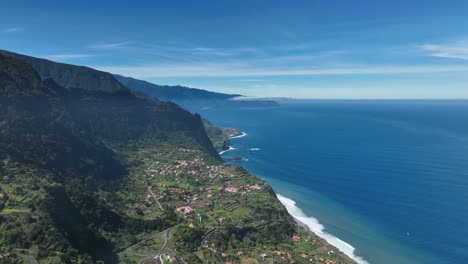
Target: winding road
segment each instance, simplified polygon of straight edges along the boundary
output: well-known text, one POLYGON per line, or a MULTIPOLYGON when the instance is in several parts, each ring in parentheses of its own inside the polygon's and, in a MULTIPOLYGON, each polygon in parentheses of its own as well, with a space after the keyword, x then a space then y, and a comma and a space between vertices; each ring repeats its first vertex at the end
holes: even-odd
POLYGON ((156 235, 155 236, 163 235, 165 241, 163 245, 160 250, 151 257, 147 258, 144 259, 139 262, 139 264, 154 264, 154 263, 158 264, 162 264, 163 262, 162 258, 162 254, 167 250, 170 244, 170 239, 169 234, 173 227, 171 227, 156 235))

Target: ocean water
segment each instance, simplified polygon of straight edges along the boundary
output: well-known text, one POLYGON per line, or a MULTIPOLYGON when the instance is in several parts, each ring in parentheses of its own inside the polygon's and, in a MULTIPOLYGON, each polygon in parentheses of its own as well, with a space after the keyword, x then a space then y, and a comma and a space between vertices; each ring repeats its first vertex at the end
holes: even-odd
POLYGON ((361 263, 381 264, 394 263, 468 263, 468 101, 292 101, 283 103, 281 108, 265 109, 209 109, 198 112, 219 126, 239 128, 248 135, 232 140, 233 150, 224 153, 222 157, 241 156, 249 161, 237 162, 272 185, 281 201, 291 213, 304 222, 315 232, 361 263))

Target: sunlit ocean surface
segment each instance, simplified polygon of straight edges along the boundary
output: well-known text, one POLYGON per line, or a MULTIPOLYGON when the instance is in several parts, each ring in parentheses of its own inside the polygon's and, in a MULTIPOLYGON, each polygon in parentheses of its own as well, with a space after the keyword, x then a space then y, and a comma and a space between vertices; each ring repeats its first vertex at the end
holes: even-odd
POLYGON ((468 101, 288 101, 279 108, 263 109, 209 109, 197 112, 221 127, 236 127, 248 134, 244 137, 231 140, 235 149, 224 154, 223 157, 241 156, 249 160, 238 163, 269 182, 277 193, 293 202, 295 210, 300 211, 306 221, 318 221, 324 233, 352 246, 354 255, 369 263, 468 263, 468 101))

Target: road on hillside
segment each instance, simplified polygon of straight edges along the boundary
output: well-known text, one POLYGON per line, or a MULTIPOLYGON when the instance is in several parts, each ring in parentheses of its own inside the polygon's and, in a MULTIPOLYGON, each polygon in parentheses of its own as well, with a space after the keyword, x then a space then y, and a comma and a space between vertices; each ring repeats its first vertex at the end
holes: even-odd
POLYGON ((170 239, 169 234, 173 227, 171 227, 156 235, 157 236, 162 234, 165 240, 165 241, 163 245, 160 250, 151 257, 144 259, 139 262, 139 264, 161 264, 163 263, 162 258, 162 253, 164 253, 168 248, 170 244, 170 239))
POLYGON ((200 245, 204 245, 202 244, 208 239, 210 235, 214 233, 217 229, 218 228, 214 228, 210 229, 207 233, 207 234, 202 240, 200 244, 200 245))

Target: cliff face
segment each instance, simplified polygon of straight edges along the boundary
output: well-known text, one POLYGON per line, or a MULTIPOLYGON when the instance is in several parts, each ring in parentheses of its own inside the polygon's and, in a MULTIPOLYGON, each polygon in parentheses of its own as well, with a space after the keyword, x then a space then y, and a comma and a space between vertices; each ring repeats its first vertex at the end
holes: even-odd
POLYGON ((93 172, 103 177, 123 173, 118 161, 114 157, 113 152, 103 144, 91 136, 89 132, 77 125, 67 108, 63 95, 68 94, 65 89, 56 85, 51 86, 41 81, 38 75, 30 65, 14 59, 0 55, 0 125, 0 160, 8 157, 42 166, 61 174, 68 170, 76 172, 93 172))
MULTIPOLYGON (((0 50, 0 54, 5 54, 4 63, 6 63, 6 58, 14 58, 29 64, 32 68, 25 65, 18 66, 23 69, 23 74, 34 76, 30 81, 42 89, 53 91, 55 100, 59 100, 63 111, 73 120, 78 127, 105 143, 125 144, 134 143, 147 144, 158 143, 172 138, 183 145, 186 138, 194 142, 214 156, 218 158, 205 132, 200 116, 191 114, 173 103, 159 101, 142 96, 137 96, 116 80, 111 74, 84 67, 64 64, 22 55, 0 50), (180 134, 178 139, 173 138, 175 134, 180 134)), ((29 93, 33 86, 25 84, 20 88, 29 93)), ((6 81, 11 77, 4 66, 3 76, 6 81)), ((17 78, 14 82, 18 82, 21 78, 17 78)), ((13 63, 18 65, 18 61, 13 63)))
POLYGON ((118 75, 114 75, 118 81, 132 90, 142 92, 159 100, 172 101, 180 105, 189 109, 196 109, 209 107, 224 108, 232 108, 247 107, 251 108, 260 107, 278 107, 279 103, 273 100, 232 100, 235 98, 240 97, 243 95, 235 94, 227 94, 214 92, 182 86, 175 86, 159 85, 144 81, 128 77, 118 75))
POLYGON ((222 128, 219 128, 215 126, 207 120, 203 118, 203 123, 207 134, 211 141, 214 147, 218 153, 225 150, 229 149, 230 143, 228 135, 224 132, 222 128))
POLYGON ((179 101, 180 100, 221 100, 228 99, 236 97, 241 95, 233 94, 227 94, 212 92, 200 89, 191 88, 182 86, 177 86, 159 85, 129 77, 125 77, 120 75, 114 75, 117 80, 124 85, 129 88, 135 90, 143 92, 158 99, 163 100, 179 101))
POLYGON ((124 91, 128 89, 116 80, 115 79, 112 74, 100 71, 86 67, 54 62, 49 60, 32 57, 3 50, 0 50, 0 54, 18 59, 32 65, 39 75, 42 80, 53 79, 56 83, 65 88, 78 88, 88 90, 110 92, 124 91))
MULTIPOLYGON (((130 180, 131 170, 144 160, 133 158, 140 149, 179 148, 189 148, 207 153, 207 159, 215 161, 220 159, 207 136, 200 116, 189 113, 175 104, 136 96, 123 86, 117 89, 100 88, 96 89, 64 88, 52 79, 42 80, 31 64, 0 53, 0 173, 2 177, 0 181, 0 227, 10 231, 0 233, 0 252, 17 248, 44 247, 39 255, 52 251, 68 252, 66 259, 72 262, 83 259, 91 261, 104 260, 112 264, 117 261, 113 239, 118 239, 136 232, 165 228, 173 224, 173 218, 142 219, 123 211, 129 204, 123 199, 110 194, 127 190, 142 182, 130 180), (102 192, 107 193, 111 199, 101 198, 102 192), (22 218, 26 216, 29 224, 25 225, 22 218), (109 235, 103 235, 100 230, 106 231, 109 235)), ((134 196, 137 192, 132 189, 128 194, 134 196)), ((77 79, 75 84, 86 85, 77 79)), ((98 79, 101 72, 94 72, 98 79)))

